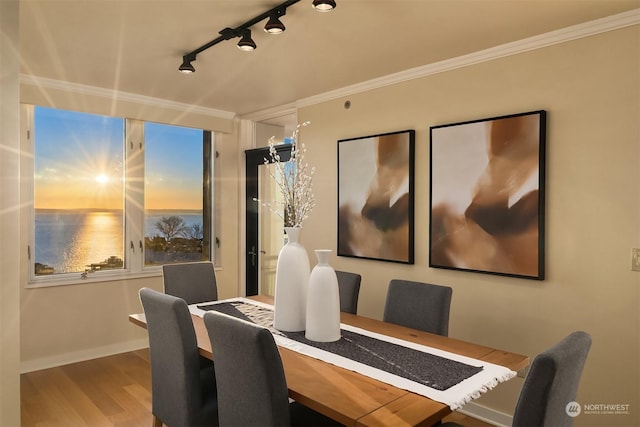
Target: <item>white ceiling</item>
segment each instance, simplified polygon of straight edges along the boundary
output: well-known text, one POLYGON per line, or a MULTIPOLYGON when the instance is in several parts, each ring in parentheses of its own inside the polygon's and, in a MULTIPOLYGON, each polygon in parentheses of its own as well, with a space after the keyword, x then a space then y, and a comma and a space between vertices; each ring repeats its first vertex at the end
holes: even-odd
POLYGON ((282 21, 288 29, 281 35, 269 35, 262 31, 265 21, 251 28, 258 47, 254 52, 242 52, 235 47, 237 39, 223 42, 199 54, 195 63, 196 73, 186 76, 177 71, 183 55, 214 39, 223 28, 237 26, 281 3, 275 0, 20 0, 20 45, 23 74, 126 92, 243 114, 278 106, 390 74, 478 51, 554 30, 638 8, 640 0, 337 0, 338 7, 331 13, 318 13, 311 8, 311 0, 302 0, 289 8, 282 21))

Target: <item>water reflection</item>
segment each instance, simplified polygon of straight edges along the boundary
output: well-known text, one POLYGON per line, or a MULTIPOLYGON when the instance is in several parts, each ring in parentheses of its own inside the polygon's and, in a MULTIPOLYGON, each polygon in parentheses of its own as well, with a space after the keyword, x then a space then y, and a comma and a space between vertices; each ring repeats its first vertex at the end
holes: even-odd
POLYGON ((82 272, 90 268, 99 269, 104 262, 112 257, 123 258, 124 249, 123 236, 123 215, 121 211, 90 212, 58 212, 40 212, 36 214, 36 262, 53 268, 53 271, 42 271, 42 273, 65 273, 82 272))

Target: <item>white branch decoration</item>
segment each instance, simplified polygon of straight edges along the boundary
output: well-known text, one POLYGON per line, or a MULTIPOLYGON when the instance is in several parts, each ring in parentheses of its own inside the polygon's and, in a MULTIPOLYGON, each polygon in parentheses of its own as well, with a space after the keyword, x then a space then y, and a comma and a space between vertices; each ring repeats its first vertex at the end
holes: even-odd
POLYGON ((269 152, 271 160, 264 158, 264 165, 275 164, 275 171, 268 167, 270 176, 274 179, 284 199, 273 202, 265 202, 254 199, 283 219, 285 227, 300 227, 315 206, 315 200, 312 189, 312 178, 315 171, 315 167, 310 168, 304 159, 306 148, 304 144, 299 145, 297 139, 300 128, 306 126, 311 122, 307 121, 297 126, 291 137, 291 156, 289 162, 282 162, 275 148, 275 137, 269 138, 269 152))

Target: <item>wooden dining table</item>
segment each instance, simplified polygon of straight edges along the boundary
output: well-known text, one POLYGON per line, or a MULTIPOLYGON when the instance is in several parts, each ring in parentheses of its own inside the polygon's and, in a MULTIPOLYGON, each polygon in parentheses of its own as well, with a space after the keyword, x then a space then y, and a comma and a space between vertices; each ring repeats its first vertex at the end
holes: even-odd
MULTIPOLYGON (((347 426, 432 426, 452 412, 449 406, 412 392, 398 388, 367 376, 317 359, 283 347, 279 347, 289 392, 291 398, 347 426)), ((349 313, 341 313, 341 322, 370 331, 503 366, 515 371, 525 368, 530 362, 526 356, 421 331, 349 313)), ((210 340, 202 317, 192 314, 200 355, 213 359, 210 340)), ((145 314, 130 314, 129 321, 146 329, 145 314)), ((269 304, 273 304, 273 297, 252 295, 249 299, 269 304)))

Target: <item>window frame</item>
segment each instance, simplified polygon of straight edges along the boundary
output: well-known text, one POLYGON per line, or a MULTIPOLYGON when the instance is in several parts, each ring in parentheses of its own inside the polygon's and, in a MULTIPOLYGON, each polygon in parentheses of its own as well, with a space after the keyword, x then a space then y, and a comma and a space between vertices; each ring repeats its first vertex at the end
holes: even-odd
MULTIPOLYGON (((144 256, 145 209, 144 204, 145 155, 144 120, 124 118, 124 129, 123 146, 125 168, 123 176, 124 182, 124 203, 123 268, 92 272, 86 275, 81 272, 35 275, 35 182, 34 178, 35 168, 35 105, 21 104, 21 117, 24 124, 21 139, 21 145, 25 153, 21 167, 23 171, 23 206, 28 206, 23 217, 28 222, 27 257, 27 288, 34 288, 92 283, 162 276, 162 265, 146 266, 144 256)), ((203 199, 208 199, 210 214, 208 225, 210 232, 208 254, 210 260, 216 264, 219 252, 216 243, 215 188, 217 184, 215 162, 217 158, 215 146, 215 132, 209 130, 201 129, 203 133, 203 169, 208 172, 208 179, 203 179, 203 199), (207 145, 207 137, 209 141, 210 152, 207 159, 204 152, 207 145)), ((206 207, 203 202, 203 227, 206 218, 205 211, 206 207)), ((170 126, 186 126, 166 124, 170 126)))

